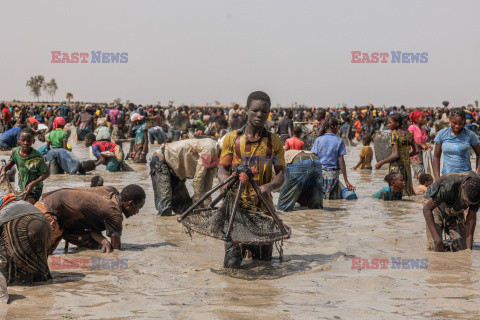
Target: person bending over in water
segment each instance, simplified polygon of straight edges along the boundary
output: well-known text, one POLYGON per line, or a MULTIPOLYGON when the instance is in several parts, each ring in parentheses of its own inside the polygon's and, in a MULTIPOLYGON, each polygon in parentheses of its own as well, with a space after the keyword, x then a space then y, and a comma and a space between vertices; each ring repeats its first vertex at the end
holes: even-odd
POLYGON ((402 200, 402 191, 405 186, 405 181, 400 173, 390 173, 385 176, 384 180, 388 183, 388 186, 382 189, 372 196, 372 198, 377 198, 386 201, 398 200, 402 200))
POLYGON ((91 183, 90 187, 100 187, 104 185, 104 181, 102 177, 97 175, 96 175, 91 178, 91 183))
POLYGON ((124 162, 124 154, 121 146, 117 145, 117 144, 105 141, 96 141, 95 135, 89 132, 85 137, 85 147, 92 147, 92 152, 97 159, 96 166, 102 164, 106 164, 106 170, 112 172, 116 172, 121 171, 123 160, 124 162))
POLYGON ((4 276, 9 285, 14 284, 31 284, 35 282, 43 282, 52 278, 49 270, 47 258, 48 249, 51 243, 52 234, 50 225, 44 214, 28 202, 20 200, 11 193, 7 194, 0 192, 0 275, 4 276))
POLYGON ((442 239, 442 233, 448 234, 459 250, 472 249, 473 243, 473 239, 476 223, 476 217, 480 201, 480 177, 473 172, 467 172, 463 173, 452 173, 444 175, 430 186, 424 196, 425 202, 423 209, 423 213, 426 221, 427 231, 427 244, 430 250, 434 250, 438 252, 444 251, 444 245, 442 239), (468 208, 468 213, 464 219, 464 213, 468 208))
POLYGON ((35 206, 58 223, 58 230, 54 233, 49 253, 53 252, 62 238, 66 241, 80 247, 95 249, 101 248, 102 252, 110 253, 114 249, 121 249, 121 240, 123 216, 128 218, 138 213, 145 203, 146 194, 143 188, 134 184, 126 186, 119 194, 117 189, 109 186, 89 188, 67 188, 54 191, 45 194, 41 201, 37 202, 35 206), (102 234, 104 230, 111 241, 110 243, 102 234))
POLYGON ((430 186, 434 181, 432 176, 428 174, 424 173, 421 173, 418 178, 420 186, 419 184, 419 186, 415 188, 415 192, 421 194, 425 193, 427 190, 428 186, 430 186))

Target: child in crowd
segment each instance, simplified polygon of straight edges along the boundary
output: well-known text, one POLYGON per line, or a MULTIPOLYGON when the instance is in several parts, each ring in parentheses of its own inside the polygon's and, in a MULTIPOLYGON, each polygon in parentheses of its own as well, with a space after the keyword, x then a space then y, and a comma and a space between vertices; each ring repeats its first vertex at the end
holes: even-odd
POLYGON ((388 186, 382 189, 371 197, 379 199, 386 201, 398 200, 402 200, 402 190, 405 186, 405 181, 403 177, 400 173, 390 173, 385 176, 384 180, 388 183, 388 186))
POLYGON ((67 149, 68 133, 65 131, 63 129, 66 124, 65 119, 62 117, 56 117, 53 123, 52 129, 53 129, 48 135, 46 139, 47 143, 46 148, 48 150, 50 150, 50 148, 60 148, 67 149))
POLYGON ((285 143, 285 150, 304 150, 304 143, 300 138, 303 132, 302 128, 298 126, 297 126, 292 130, 293 137, 286 140, 285 143))
POLYGON ((421 194, 426 192, 429 185, 431 185, 434 181, 432 176, 428 174, 424 173, 421 173, 418 178, 420 186, 416 187, 415 192, 421 194))
POLYGON ((365 169, 372 169, 372 165, 371 164, 373 157, 373 151, 370 145, 372 139, 370 134, 366 134, 362 137, 362 141, 364 146, 361 150, 359 155, 360 157, 359 161, 356 166, 353 167, 352 170, 356 170, 359 168, 360 170, 365 169))
POLYGON ((20 146, 13 149, 9 161, 2 170, 0 176, 0 180, 4 178, 8 170, 10 170, 15 164, 18 171, 18 182, 20 191, 25 193, 25 201, 35 204, 41 197, 43 189, 43 181, 49 177, 50 173, 49 169, 44 159, 42 154, 35 150, 32 146, 35 141, 33 129, 28 128, 24 128, 21 132, 18 142, 20 146))

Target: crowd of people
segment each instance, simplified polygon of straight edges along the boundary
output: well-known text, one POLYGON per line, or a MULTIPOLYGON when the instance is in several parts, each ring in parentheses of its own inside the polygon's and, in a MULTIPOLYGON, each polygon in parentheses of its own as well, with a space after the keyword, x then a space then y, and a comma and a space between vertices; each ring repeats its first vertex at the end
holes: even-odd
MULTIPOLYGON (((63 103, 59 105, 1 104, 1 122, 0 149, 11 152, 9 161, 3 166, 0 177, 1 182, 12 179, 12 170, 17 170, 19 194, 3 193, 0 200, 0 271, 9 283, 27 283, 49 280, 50 276, 47 260, 62 239, 77 246, 109 252, 121 248, 122 220, 137 214, 146 201, 153 201, 160 216, 180 214, 212 188, 215 176, 221 182, 227 180, 235 167, 242 164, 255 168, 254 179, 260 187, 260 193, 274 206, 272 192, 280 192, 275 208, 287 212, 298 208, 322 209, 325 201, 356 198, 355 187, 348 180, 349 171, 379 169, 388 164, 387 185, 371 197, 386 201, 400 201, 417 193, 424 194, 423 212, 427 228, 427 240, 429 248, 436 251, 444 251, 443 234, 448 234, 458 250, 471 249, 480 199, 480 142, 477 135, 480 121, 478 109, 472 106, 448 109, 448 103, 436 108, 375 107, 371 105, 359 107, 303 108, 272 108, 269 95, 257 90, 248 96, 246 106, 210 107, 120 105, 75 105, 63 103), (109 172, 125 171, 127 158, 136 163, 149 163, 154 199, 147 199, 143 188, 135 184, 126 187, 120 192, 111 186, 102 186, 101 177, 96 176, 90 188, 60 189, 43 194, 43 186, 51 174, 85 174, 101 165, 109 172), (362 143, 357 164, 349 170, 345 163, 346 147, 362 143), (79 161, 72 148, 73 143, 84 143, 96 160, 79 161), (389 152, 372 165, 376 148, 389 152), (193 179, 193 196, 186 189, 186 179, 193 179), (384 145, 374 143, 381 136, 388 135, 388 143, 384 145), (475 168, 471 166, 470 154, 472 149, 476 156, 475 168), (32 148, 36 139, 45 144, 38 149, 32 148), (149 160, 147 156, 152 146, 156 148, 149 160)), ((246 256, 267 261, 272 258, 273 244, 245 245, 226 241, 224 267, 238 269, 246 256)), ((249 184, 241 193, 241 201, 261 210, 265 208, 253 187, 249 184)), ((204 207, 210 203, 211 198, 203 200, 204 207)))

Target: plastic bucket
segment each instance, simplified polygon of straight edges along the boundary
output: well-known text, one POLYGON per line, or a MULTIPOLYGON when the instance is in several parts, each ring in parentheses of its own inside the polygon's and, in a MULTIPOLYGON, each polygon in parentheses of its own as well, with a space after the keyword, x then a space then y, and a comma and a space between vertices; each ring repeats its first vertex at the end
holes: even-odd
POLYGON ((357 199, 357 198, 356 194, 354 190, 348 190, 348 188, 344 188, 340 193, 342 198, 345 199, 349 200, 353 200, 357 199))

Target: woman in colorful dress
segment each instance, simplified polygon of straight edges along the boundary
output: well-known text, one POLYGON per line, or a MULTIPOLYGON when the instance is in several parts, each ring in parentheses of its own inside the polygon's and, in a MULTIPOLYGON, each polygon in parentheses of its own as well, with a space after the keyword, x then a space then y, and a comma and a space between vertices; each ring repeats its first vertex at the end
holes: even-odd
POLYGON ((394 172, 402 174, 405 182, 404 194, 407 196, 411 196, 415 195, 413 186, 410 162, 410 157, 411 157, 417 154, 417 146, 414 140, 411 132, 407 130, 402 126, 403 120, 401 115, 397 113, 388 116, 388 121, 387 125, 391 131, 391 138, 392 154, 387 158, 377 163, 375 167, 376 169, 380 169, 385 163, 389 163, 389 173, 394 172))
POLYGON ((417 145, 419 149, 418 154, 411 158, 412 165, 414 173, 414 178, 418 179, 419 174, 424 173, 423 152, 429 149, 433 149, 433 147, 427 145, 428 136, 426 130, 422 127, 427 123, 424 113, 418 110, 414 110, 409 116, 410 121, 412 123, 408 129, 413 135, 414 140, 417 145))

